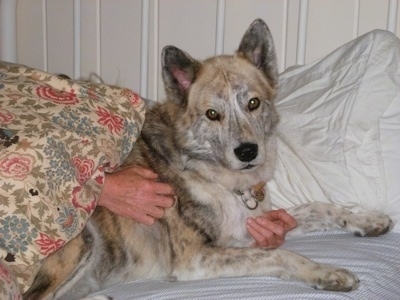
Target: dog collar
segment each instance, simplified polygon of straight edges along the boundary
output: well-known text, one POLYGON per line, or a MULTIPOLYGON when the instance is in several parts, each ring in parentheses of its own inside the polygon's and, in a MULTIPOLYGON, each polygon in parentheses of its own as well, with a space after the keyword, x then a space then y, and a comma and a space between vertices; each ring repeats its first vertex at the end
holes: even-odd
POLYGON ((258 207, 258 203, 264 200, 265 194, 265 189, 264 191, 265 183, 266 182, 261 182, 244 191, 236 190, 235 192, 241 199, 244 205, 250 210, 254 210, 258 207))

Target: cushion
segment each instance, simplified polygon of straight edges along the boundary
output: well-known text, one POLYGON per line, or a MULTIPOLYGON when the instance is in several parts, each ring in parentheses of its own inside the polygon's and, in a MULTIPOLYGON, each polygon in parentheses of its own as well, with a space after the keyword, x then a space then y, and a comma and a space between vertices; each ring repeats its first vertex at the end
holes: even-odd
MULTIPOLYGON (((400 41, 394 34, 380 30, 375 30, 360 37, 341 47, 322 59, 308 65, 291 68, 280 75, 279 90, 276 104, 281 117, 278 133, 278 161, 274 180, 269 184, 274 207, 287 207, 313 201, 327 202, 346 207, 354 211, 370 210, 388 213, 395 221, 400 221, 400 156, 398 150, 400 146, 400 41)), ((393 230, 400 231, 399 222, 393 230)))
POLYGON ((0 62, 0 255, 1 263, 8 267, 17 278, 22 290, 26 290, 37 271, 43 258, 57 250, 79 233, 94 210, 100 195, 104 181, 105 172, 111 172, 121 165, 131 150, 141 130, 144 118, 144 104, 138 95, 127 89, 85 82, 76 82, 24 66, 0 62))

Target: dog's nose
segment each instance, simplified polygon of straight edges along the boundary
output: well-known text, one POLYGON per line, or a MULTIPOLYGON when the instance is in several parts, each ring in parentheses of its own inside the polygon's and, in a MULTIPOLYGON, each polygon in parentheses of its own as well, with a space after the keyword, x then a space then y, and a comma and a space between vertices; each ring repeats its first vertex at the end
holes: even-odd
POLYGON ((256 158, 258 154, 258 146, 257 144, 249 143, 242 143, 238 148, 234 149, 234 152, 238 159, 243 162, 249 162, 256 158))

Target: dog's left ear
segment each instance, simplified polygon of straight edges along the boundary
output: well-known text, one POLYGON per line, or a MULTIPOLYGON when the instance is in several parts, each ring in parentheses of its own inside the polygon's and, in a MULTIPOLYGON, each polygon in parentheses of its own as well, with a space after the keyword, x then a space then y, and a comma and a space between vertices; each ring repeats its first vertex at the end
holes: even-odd
POLYGON ((265 74, 272 88, 276 87, 278 80, 278 75, 277 60, 272 36, 268 27, 264 21, 260 19, 255 19, 245 33, 238 48, 237 53, 244 56, 259 69, 265 74))
POLYGON ((162 52, 162 74, 167 97, 181 105, 185 104, 189 90, 196 77, 196 75, 200 68, 201 63, 192 58, 189 54, 173 46, 166 46, 162 52))

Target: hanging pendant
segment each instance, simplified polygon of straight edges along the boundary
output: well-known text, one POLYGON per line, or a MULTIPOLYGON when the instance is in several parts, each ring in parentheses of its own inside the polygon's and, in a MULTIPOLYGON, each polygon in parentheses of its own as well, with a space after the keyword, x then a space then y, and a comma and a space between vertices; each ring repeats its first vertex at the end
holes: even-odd
POLYGON ((242 200, 245 205, 248 209, 253 210, 257 208, 258 206, 258 202, 253 198, 246 199, 242 198, 242 200))
POLYGON ((253 210, 257 208, 258 207, 258 203, 251 193, 248 191, 243 192, 239 191, 236 191, 235 193, 240 196, 243 203, 249 210, 253 210))

